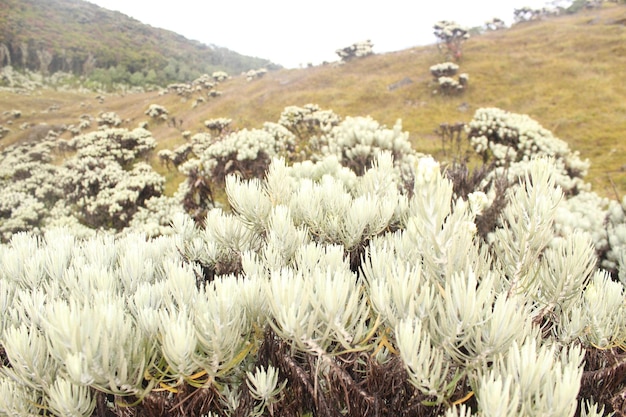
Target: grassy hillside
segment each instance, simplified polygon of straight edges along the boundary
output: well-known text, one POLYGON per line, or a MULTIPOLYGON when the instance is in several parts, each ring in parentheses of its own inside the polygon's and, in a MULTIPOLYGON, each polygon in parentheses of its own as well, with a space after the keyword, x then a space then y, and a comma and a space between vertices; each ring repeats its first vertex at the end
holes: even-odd
MULTIPOLYGON (((108 75, 126 82, 131 74, 140 73, 154 81, 190 80, 200 74, 220 70, 232 73, 238 73, 270 64, 268 60, 245 56, 221 47, 209 46, 185 38, 173 32, 146 25, 121 13, 108 10, 82 0, 0 0, 0 66, 11 65, 16 68, 25 68, 46 73, 61 71, 82 75, 91 75, 95 70, 116 67, 116 72, 108 75)), ((103 79, 105 74, 98 74, 103 79)))
POLYGON ((369 115, 390 127, 400 118, 416 149, 442 157, 440 140, 434 131, 441 123, 468 122, 479 107, 498 107, 512 112, 528 114, 592 162, 588 179, 600 195, 615 196, 612 182, 620 195, 626 195, 626 7, 612 5, 599 10, 584 11, 578 14, 519 24, 509 29, 476 36, 466 42, 460 71, 470 75, 469 89, 460 96, 448 97, 432 94, 433 88, 429 67, 445 60, 435 46, 420 47, 393 53, 370 56, 341 66, 325 66, 302 69, 271 71, 265 77, 249 82, 243 77, 235 77, 219 85, 222 96, 209 99, 193 109, 194 98, 187 99, 171 94, 159 95, 155 92, 108 96, 101 105, 95 98, 95 94, 77 94, 45 90, 25 96, 0 91, 0 124, 6 125, 4 110, 22 109, 22 117, 9 126, 12 131, 0 141, 0 145, 28 139, 32 129, 21 130, 18 125, 25 122, 33 123, 64 124, 76 123, 81 113, 96 116, 101 111, 115 111, 126 121, 125 127, 133 127, 149 118, 143 114, 152 102, 165 106, 174 117, 183 121, 181 129, 150 121, 150 128, 159 143, 159 149, 174 147, 184 142, 180 130, 204 131, 203 120, 220 117, 231 117, 235 128, 260 127, 264 121, 276 121, 285 106, 315 103, 344 117, 369 115), (391 91, 388 86, 408 77, 413 82, 391 91), (55 103, 60 108, 52 112, 43 112, 55 103))

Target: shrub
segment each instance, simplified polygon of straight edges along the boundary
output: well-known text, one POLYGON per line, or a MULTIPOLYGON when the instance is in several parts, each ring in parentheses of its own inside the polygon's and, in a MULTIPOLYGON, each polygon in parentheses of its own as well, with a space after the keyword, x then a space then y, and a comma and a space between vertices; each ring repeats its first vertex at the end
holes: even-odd
POLYGON ((610 379, 621 365, 618 348, 626 342, 624 288, 597 269, 590 240, 575 232, 551 247, 555 208, 563 196, 547 160, 530 161, 519 186, 512 190, 491 248, 476 238, 474 204, 454 199, 451 182, 443 177, 435 160, 423 157, 413 168, 414 186, 410 193, 401 191, 389 151, 375 156, 377 162, 360 177, 330 159, 287 166, 284 160, 274 159, 263 180, 226 179, 232 213, 211 209, 202 229, 184 215, 175 216, 172 235, 148 240, 141 233, 115 237, 104 234, 81 240, 63 231, 49 231, 42 239, 22 233, 0 248, 0 298, 6 311, 0 318, 1 351, 0 390, 4 395, 0 411, 8 415, 37 414, 43 406, 50 414, 91 416, 101 406, 110 415, 222 415, 270 414, 279 409, 282 416, 313 415, 401 415, 409 410, 417 415, 575 415, 597 415, 621 407, 621 386, 610 379))
POLYGON ((155 104, 151 104, 147 110, 146 110, 145 114, 154 119, 159 119, 165 121, 169 120, 168 119, 168 114, 169 114, 166 108, 160 105, 155 104))
POLYGON ((216 82, 220 82, 224 81, 229 78, 229 76, 226 72, 222 71, 217 71, 212 73, 212 77, 216 82))
POLYGON ((430 67, 430 71, 434 78, 437 79, 441 77, 450 77, 454 76, 457 72, 459 68, 457 64, 450 62, 446 62, 444 63, 437 64, 430 67))
POLYGON ((204 124, 212 135, 219 136, 227 132, 232 122, 232 119, 226 118, 218 118, 214 119, 205 120, 204 124))
POLYGON ((357 58, 368 56, 373 54, 373 43, 369 40, 365 40, 367 41, 358 42, 346 47, 336 50, 336 54, 339 55, 342 62, 347 62, 357 58))
POLYGON ((251 69, 245 73, 246 79, 247 81, 251 81, 262 77, 267 73, 267 69, 263 68, 255 70, 251 69))
POLYGON ((119 126, 122 122, 121 118, 114 112, 101 112, 96 120, 98 126, 105 128, 110 128, 119 126))
POLYGON ((498 166, 506 169, 510 178, 516 178, 519 174, 519 168, 533 157, 549 157, 554 158, 559 171, 557 182, 569 196, 590 188, 583 179, 587 172, 589 165, 588 160, 581 160, 578 152, 571 151, 566 142, 553 136, 551 132, 526 115, 511 113, 495 108, 481 108, 476 111, 473 120, 466 126, 470 142, 477 154, 481 156, 484 162, 493 161, 498 166))
POLYGON ((457 72, 460 66, 451 62, 446 62, 431 66, 430 71, 434 78, 437 88, 438 89, 433 92, 445 95, 452 95, 461 93, 467 88, 469 80, 468 74, 464 73, 460 74, 458 81, 452 78, 457 72))
POLYGON ((300 148, 309 157, 321 152, 320 137, 324 135, 329 134, 333 127, 337 126, 341 122, 341 118, 331 110, 322 110, 317 104, 308 104, 302 107, 296 106, 289 106, 284 109, 280 116, 278 123, 286 128, 298 138, 300 148))

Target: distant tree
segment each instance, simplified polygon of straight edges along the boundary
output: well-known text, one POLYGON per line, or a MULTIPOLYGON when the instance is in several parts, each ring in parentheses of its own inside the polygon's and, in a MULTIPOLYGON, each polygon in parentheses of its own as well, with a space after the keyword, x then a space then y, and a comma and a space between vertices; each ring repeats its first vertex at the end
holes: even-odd
POLYGON ((448 21, 439 21, 434 26, 434 34, 439 41, 438 48, 439 46, 440 51, 445 51, 453 60, 458 61, 462 58, 462 43, 470 37, 468 30, 454 22, 448 21))

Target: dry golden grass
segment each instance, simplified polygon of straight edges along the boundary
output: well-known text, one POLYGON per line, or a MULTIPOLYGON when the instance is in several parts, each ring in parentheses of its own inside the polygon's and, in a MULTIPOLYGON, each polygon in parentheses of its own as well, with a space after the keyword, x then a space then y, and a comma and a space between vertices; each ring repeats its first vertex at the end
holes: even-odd
MULTIPOLYGON (((0 146, 27 138, 28 134, 17 127, 23 122, 57 124, 77 123, 79 115, 86 113, 96 117, 100 111, 114 111, 127 121, 123 126, 131 128, 143 121, 148 121, 155 138, 159 141, 158 149, 174 148, 184 142, 180 129, 150 120, 143 114, 151 103, 164 105, 172 116, 183 121, 182 129, 194 133, 205 130, 203 122, 210 118, 229 117, 236 129, 261 127, 264 121, 277 121, 285 106, 315 103, 344 117, 370 115, 381 123, 391 127, 399 118, 417 150, 442 158, 439 139, 434 131, 441 123, 468 122, 479 107, 498 107, 512 112, 528 114, 592 162, 588 179, 599 194, 614 197, 613 182, 619 195, 626 195, 626 6, 613 6, 572 15, 516 25, 509 29, 477 36, 466 42, 460 70, 470 75, 469 89, 462 95, 447 98, 433 94, 429 67, 445 60, 435 46, 418 47, 392 53, 371 56, 340 66, 326 66, 270 72, 263 78, 249 82, 237 75, 217 87, 224 94, 192 108, 194 98, 186 99, 170 94, 160 96, 155 92, 107 96, 103 104, 96 102, 94 93, 90 95, 45 91, 26 97, 0 91, 0 124, 5 124, 3 110, 20 109, 24 115, 11 126, 12 132, 0 142, 0 146), (390 92, 388 86, 409 77, 413 82, 390 92), (60 106, 57 112, 41 113, 53 104, 60 106)), ((168 192, 172 192, 181 177, 169 172, 154 159, 155 167, 169 178, 168 192)))

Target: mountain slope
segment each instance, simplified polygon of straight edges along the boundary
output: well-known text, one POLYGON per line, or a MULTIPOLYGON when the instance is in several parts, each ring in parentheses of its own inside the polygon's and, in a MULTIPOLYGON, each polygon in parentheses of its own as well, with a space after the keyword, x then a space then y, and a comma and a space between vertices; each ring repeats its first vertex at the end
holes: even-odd
POLYGON ((113 12, 82 0, 0 0, 0 66, 10 65, 46 73, 61 71, 82 75, 91 73, 95 68, 105 68, 117 67, 131 74, 138 72, 146 74, 151 70, 155 71, 158 80, 169 81, 176 79, 189 81, 200 74, 220 69, 233 74, 271 64, 267 60, 244 56, 224 48, 205 45, 169 31, 149 26, 118 12, 113 12))
MULTIPOLYGON (((315 103, 325 109, 331 109, 342 117, 369 115, 390 127, 400 118, 416 149, 443 159, 440 137, 433 132, 442 123, 469 122, 477 108, 498 107, 513 112, 527 114, 593 162, 587 178, 599 194, 612 197, 626 194, 626 82, 626 6, 614 6, 546 20, 519 24, 509 29, 472 37, 465 45, 460 70, 470 75, 469 88, 461 95, 446 97, 434 94, 429 67, 445 60, 434 45, 366 57, 341 66, 324 66, 302 69, 270 71, 262 78, 248 82, 244 77, 237 76, 217 86, 223 94, 194 106, 196 96, 186 98, 171 94, 160 95, 155 92, 108 96, 102 104, 97 101, 94 94, 73 95, 66 92, 41 91, 30 97, 0 91, 0 112, 13 109, 24 110, 19 123, 77 124, 79 114, 88 113, 95 117, 100 111, 114 111, 127 121, 124 126, 133 127, 142 121, 148 121, 155 138, 159 141, 158 149, 173 148, 185 142, 180 130, 205 131, 204 120, 220 117, 232 118, 234 129, 261 127, 264 121, 277 121, 285 106, 315 103), (143 112, 153 103, 165 106, 182 124, 176 127, 151 121, 143 112), (389 86, 407 78, 412 82, 392 90, 389 86), (60 109, 52 112, 47 111, 51 104, 58 104, 60 109)), ((14 125, 9 133, 0 145, 29 138, 29 130, 21 130, 14 125)), ((169 172, 168 178, 176 177, 177 173, 169 172)))

